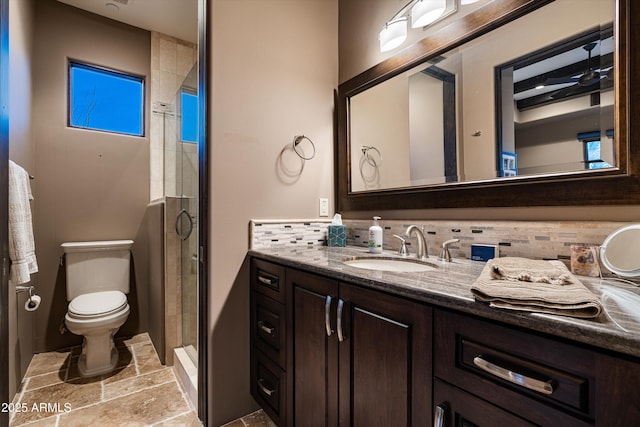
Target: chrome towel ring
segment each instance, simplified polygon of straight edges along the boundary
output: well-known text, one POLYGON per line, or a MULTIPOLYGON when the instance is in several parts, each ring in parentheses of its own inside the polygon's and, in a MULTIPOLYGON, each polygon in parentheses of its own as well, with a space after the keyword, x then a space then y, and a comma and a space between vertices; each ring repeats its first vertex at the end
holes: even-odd
POLYGON ((382 165, 383 159, 381 152, 377 148, 373 146, 362 146, 361 150, 367 163, 375 168, 376 168, 382 165), (370 151, 375 151, 379 160, 377 162, 370 151))
POLYGON ((293 149, 294 151, 301 159, 306 160, 310 160, 314 158, 316 153, 316 149, 314 144, 312 140, 306 136, 304 135, 299 135, 294 137, 293 142, 293 149), (310 143, 313 150, 312 154, 310 156, 306 157, 303 152, 299 151, 298 146, 298 145, 302 143, 305 139, 310 143))

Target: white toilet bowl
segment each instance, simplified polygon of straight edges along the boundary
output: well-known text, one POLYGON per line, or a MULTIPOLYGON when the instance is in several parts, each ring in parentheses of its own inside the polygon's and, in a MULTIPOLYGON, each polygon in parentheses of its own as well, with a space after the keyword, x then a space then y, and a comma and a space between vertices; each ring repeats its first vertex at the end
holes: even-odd
POLYGON ((67 313, 65 317, 65 323, 68 330, 73 333, 84 337, 81 356, 78 361, 78 367, 80 374, 84 377, 99 375, 110 372, 118 365, 118 353, 113 340, 113 336, 128 318, 130 310, 126 295, 120 291, 101 291, 78 295, 69 303, 67 313))

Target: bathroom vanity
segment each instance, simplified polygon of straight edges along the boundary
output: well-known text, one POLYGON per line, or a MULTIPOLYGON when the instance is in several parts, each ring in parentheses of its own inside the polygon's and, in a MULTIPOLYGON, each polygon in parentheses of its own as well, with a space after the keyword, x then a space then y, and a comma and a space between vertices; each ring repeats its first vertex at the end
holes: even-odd
MULTIPOLYGON (((364 248, 311 247, 251 250, 251 394, 279 426, 322 425, 480 425, 630 426, 640 424, 640 325, 623 311, 605 305, 608 314, 592 320, 497 310, 474 300, 469 289, 485 264, 464 260, 437 264, 432 271, 408 273, 366 270, 350 266, 343 261, 367 255, 364 248)), ((600 290, 596 280, 580 278, 596 295, 600 290)))

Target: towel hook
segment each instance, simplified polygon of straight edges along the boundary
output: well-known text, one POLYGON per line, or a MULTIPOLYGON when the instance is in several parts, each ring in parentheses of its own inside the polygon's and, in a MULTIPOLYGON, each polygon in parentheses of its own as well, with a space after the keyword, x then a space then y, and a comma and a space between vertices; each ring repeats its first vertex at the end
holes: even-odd
POLYGON ((310 160, 314 158, 316 153, 316 149, 314 144, 312 140, 306 136, 304 135, 299 135, 294 137, 293 142, 293 149, 295 152, 301 159, 306 160, 310 160), (313 152, 309 157, 305 157, 303 152, 298 151, 298 145, 302 143, 305 139, 308 140, 311 145, 312 149, 313 147, 313 152))

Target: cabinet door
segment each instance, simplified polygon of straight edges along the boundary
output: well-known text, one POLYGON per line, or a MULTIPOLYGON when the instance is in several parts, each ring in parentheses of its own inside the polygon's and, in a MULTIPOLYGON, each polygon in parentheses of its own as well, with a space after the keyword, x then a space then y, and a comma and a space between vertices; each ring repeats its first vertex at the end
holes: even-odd
POLYGON ((288 334, 291 341, 288 347, 292 354, 288 355, 289 401, 289 424, 297 427, 312 426, 337 426, 338 405, 337 367, 338 355, 337 340, 333 331, 335 327, 335 310, 338 291, 338 284, 334 281, 295 270, 287 270, 288 289, 290 293, 288 322, 291 333, 288 334), (331 320, 327 323, 326 309, 328 306, 331 320))
POLYGON ((486 426, 523 427, 532 427, 535 425, 516 416, 472 395, 441 381, 436 379, 434 382, 434 400, 436 405, 434 409, 434 427, 482 427, 486 426))
POLYGON ((340 397, 339 407, 340 425, 357 427, 388 426, 423 426, 431 424, 431 411, 432 355, 431 351, 432 311, 430 307, 400 298, 346 284, 340 284, 340 298, 343 302, 342 310, 338 309, 337 318, 343 324, 337 325, 338 335, 342 340, 339 345, 340 397))

